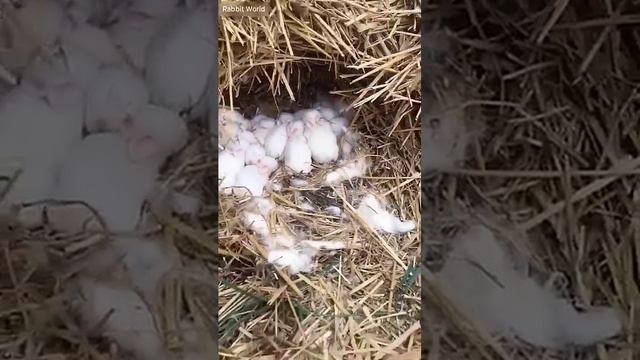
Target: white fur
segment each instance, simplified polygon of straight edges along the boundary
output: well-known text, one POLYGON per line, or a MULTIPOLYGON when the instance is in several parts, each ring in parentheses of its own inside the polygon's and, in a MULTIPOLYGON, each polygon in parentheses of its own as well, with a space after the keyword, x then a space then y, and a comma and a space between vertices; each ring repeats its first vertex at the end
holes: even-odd
MULTIPOLYGON (((70 78, 84 91, 95 82, 100 73, 101 66, 121 66, 125 65, 124 58, 111 40, 108 33, 99 28, 89 25, 81 25, 66 34, 61 39, 61 48, 62 52, 55 56, 50 57, 52 61, 59 62, 55 65, 56 71, 62 72, 66 71, 70 78)), ((41 75, 41 77, 46 77, 46 75, 41 75)))
POLYGON ((345 181, 364 176, 368 168, 368 162, 365 157, 360 158, 345 162, 345 163, 325 175, 325 183, 330 185, 334 185, 339 183, 345 181))
POLYGON ((91 135, 76 144, 72 149, 62 168, 57 185, 53 192, 52 197, 61 200, 84 201, 93 207, 104 220, 108 230, 116 232, 135 230, 143 202, 153 192, 159 164, 135 163, 129 156, 126 142, 120 135, 109 133, 91 135))
MULTIPOLYGON (((41 200, 47 196, 53 185, 56 171, 75 142, 80 140, 82 133, 82 126, 77 116, 70 116, 75 112, 72 106, 62 94, 58 94, 53 104, 55 108, 23 87, 18 87, 5 94, 0 101, 0 168, 6 169, 10 172, 21 169, 22 173, 4 199, 3 204, 8 204, 41 200)), ((9 176, 13 174, 3 171, 3 175, 9 176)))
POLYGON ((101 69, 97 77, 89 88, 86 97, 86 127, 89 132, 110 131, 115 131, 119 129, 126 118, 135 115, 149 100, 149 93, 142 78, 126 67, 106 67, 101 69))
POLYGON ((233 192, 240 195, 261 196, 263 195, 266 184, 268 180, 268 175, 257 165, 247 165, 238 172, 236 176, 235 187, 233 192))
POLYGON ((10 69, 22 68, 37 52, 50 45, 60 36, 71 28, 71 23, 67 17, 60 2, 53 0, 31 0, 22 2, 22 7, 18 9, 9 9, 3 18, 8 30, 8 35, 11 39, 11 43, 8 49, 0 50, 0 62, 10 69))
MULTIPOLYGON (((312 159, 317 162, 323 164, 338 160, 340 150, 337 144, 337 138, 330 125, 329 122, 320 117, 317 117, 307 124, 304 133, 311 151, 312 159)), ((311 115, 313 113, 307 113, 307 116, 311 115)))
POLYGON ((108 33, 103 29, 87 24, 83 24, 71 30, 62 38, 63 47, 73 47, 80 49, 103 65, 113 65, 122 64, 124 60, 108 33))
MULTIPOLYGON (((249 121, 245 119, 242 114, 234 110, 219 108, 218 113, 218 141, 220 145, 225 146, 239 135, 241 131, 246 130, 249 126, 249 121)), ((210 123, 212 131, 215 127, 214 123, 210 123)), ((215 117, 211 114, 210 121, 214 120, 215 117)))
POLYGON ((300 250, 294 249, 277 249, 269 252, 267 259, 268 262, 280 267, 286 267, 292 275, 301 272, 311 272, 314 266, 314 262, 312 256, 300 250))
POLYGON ((280 158, 283 153, 287 143, 287 133, 285 125, 278 125, 270 130, 266 135, 264 144, 267 156, 268 155, 275 158, 280 158))
POLYGON ((246 227, 250 230, 255 232, 257 234, 264 236, 268 236, 270 230, 267 221, 263 215, 250 211, 245 211, 241 213, 241 218, 244 225, 246 227))
POLYGON ((361 202, 357 209, 357 214, 373 229, 382 231, 393 234, 401 234, 406 233, 415 229, 415 224, 412 220, 402 221, 387 211, 376 197, 372 194, 367 194, 361 201, 361 202))
POLYGON ((284 156, 285 164, 289 170, 295 173, 307 174, 311 172, 312 169, 311 152, 306 140, 303 136, 300 136, 289 139, 284 150, 284 156))
POLYGON ((233 152, 229 150, 225 150, 220 152, 218 158, 218 171, 219 189, 225 189, 234 186, 236 182, 237 175, 241 169, 245 167, 244 152, 233 152))
POLYGON ((73 284, 75 290, 72 294, 72 309, 80 316, 82 328, 89 330, 100 328, 103 336, 113 339, 123 350, 132 352, 138 359, 167 359, 166 353, 163 342, 163 337, 156 324, 153 314, 140 297, 132 289, 125 286, 98 280, 90 277, 82 276, 75 280, 73 284))
POLYGON ((141 72, 144 70, 147 49, 150 43, 152 38, 161 25, 161 19, 130 11, 119 17, 118 22, 108 29, 108 31, 117 47, 124 52, 129 63, 141 72))
POLYGON ((465 125, 465 116, 462 99, 456 96, 452 93, 447 99, 447 103, 442 103, 434 99, 427 102, 428 106, 426 111, 423 113, 422 126, 422 168, 429 170, 446 169, 451 168, 464 159, 469 138, 468 131, 465 125))
POLYGON ((215 58, 214 45, 216 30, 213 25, 213 14, 207 6, 189 10, 179 11, 167 22, 162 25, 162 29, 156 33, 148 47, 146 58, 145 72, 145 78, 151 93, 152 101, 178 112, 191 107, 199 100, 205 91, 209 75, 213 69, 215 58), (187 67, 185 59, 189 59, 187 67))
POLYGON ((262 158, 266 155, 265 150, 261 145, 257 144, 249 144, 245 149, 246 159, 245 157, 246 164, 250 165, 255 164, 262 158))
POLYGON ((580 313, 566 300, 555 295, 552 290, 544 288, 533 279, 516 271, 504 248, 499 244, 490 230, 481 226, 477 226, 470 229, 453 242, 454 247, 444 267, 437 275, 438 283, 458 309, 478 326, 495 335, 511 339, 518 338, 534 345, 552 348, 561 348, 571 345, 589 345, 606 339, 619 333, 622 325, 613 308, 605 307, 580 313))
POLYGON ((153 136, 162 149, 168 153, 172 153, 179 150, 187 143, 188 137, 188 131, 185 122, 175 113, 162 107, 151 104, 142 104, 133 117, 133 126, 138 127, 144 132, 153 136))

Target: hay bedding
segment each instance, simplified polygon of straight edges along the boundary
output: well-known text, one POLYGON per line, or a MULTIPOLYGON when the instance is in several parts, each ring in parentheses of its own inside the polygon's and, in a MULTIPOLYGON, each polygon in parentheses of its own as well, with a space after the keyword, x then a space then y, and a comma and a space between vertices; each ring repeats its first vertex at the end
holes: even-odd
MULTIPOLYGON (((636 194, 638 143, 637 102, 636 98, 638 29, 634 22, 639 8, 628 1, 612 2, 474 2, 452 1, 440 7, 429 3, 431 31, 447 26, 455 48, 440 63, 453 72, 450 82, 463 81, 480 91, 458 104, 466 109, 467 122, 480 121, 486 125, 482 136, 471 141, 465 161, 457 167, 430 174, 425 200, 433 213, 426 220, 427 274, 432 275, 441 268, 457 231, 463 231, 471 223, 485 223, 513 248, 531 256, 532 272, 541 280, 560 272, 562 281, 555 283, 561 295, 580 307, 612 304, 622 315, 624 334, 588 347, 573 347, 560 351, 532 347, 517 341, 502 341, 475 329, 444 298, 440 289, 427 280, 424 310, 428 318, 425 357, 447 359, 481 358, 486 359, 574 359, 635 358, 637 353, 635 307, 638 292, 636 194), (475 120, 468 117, 474 112, 480 116, 475 120)), ((438 72, 431 74, 431 85, 443 81, 438 72)))
POLYGON ((321 212, 322 207, 349 203, 355 207, 364 191, 373 189, 386 198, 402 219, 419 219, 419 140, 417 122, 419 107, 419 45, 417 5, 403 2, 335 2, 313 1, 274 5, 270 18, 220 18, 220 106, 234 106, 248 117, 255 115, 256 108, 270 116, 309 107, 319 94, 332 93, 346 103, 354 105, 352 130, 363 135, 356 153, 369 156, 372 165, 365 177, 330 188, 317 186, 325 171, 318 169, 312 173, 309 185, 296 191, 283 182, 283 192, 271 191, 267 194, 281 209, 272 220, 285 224, 314 239, 347 241, 348 249, 322 253, 313 272, 294 275, 265 262, 266 251, 258 236, 244 228, 238 216, 245 202, 227 197, 220 197, 219 222, 219 249, 222 259, 220 271, 219 314, 220 356, 225 359, 259 359, 369 358, 418 359, 420 342, 417 312, 420 305, 416 275, 419 235, 414 232, 401 236, 376 234, 350 216, 344 219, 321 212), (319 210, 310 211, 300 207, 307 202, 319 210))

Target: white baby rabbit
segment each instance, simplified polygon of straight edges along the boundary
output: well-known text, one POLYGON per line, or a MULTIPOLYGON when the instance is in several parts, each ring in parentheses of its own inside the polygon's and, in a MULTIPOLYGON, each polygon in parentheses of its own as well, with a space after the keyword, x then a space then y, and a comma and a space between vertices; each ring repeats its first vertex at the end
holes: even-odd
POLYGON ((23 87, 17 87, 4 95, 0 100, 0 167, 5 167, 12 163, 22 172, 3 200, 3 204, 7 204, 36 201, 45 198, 53 184, 55 171, 75 142, 80 140, 82 135, 82 125, 78 121, 78 117, 68 116, 74 111, 66 107, 65 95, 72 95, 71 91, 55 99, 53 104, 57 109, 48 104, 45 99, 41 98, 23 87))
POLYGON ((129 11, 119 17, 117 22, 107 29, 117 47, 123 51, 129 63, 142 73, 145 65, 147 48, 150 43, 153 36, 158 30, 161 23, 160 19, 138 12, 129 11))
MULTIPOLYGON (((230 141, 238 136, 242 130, 249 130, 250 123, 242 114, 237 111, 223 108, 218 108, 218 141, 220 145, 225 146, 230 141)), ((210 124, 210 130, 214 129, 215 124, 210 124)))
POLYGON ((188 137, 188 130, 186 125, 182 118, 177 114, 162 107, 151 104, 143 104, 135 115, 126 119, 124 123, 119 126, 117 130, 123 130, 130 135, 137 132, 141 136, 149 136, 155 140, 153 144, 157 144, 158 148, 153 151, 162 152, 167 155, 169 155, 179 150, 187 143, 188 137))
POLYGON ((387 211, 376 197, 372 194, 367 194, 361 201, 361 202, 357 209, 357 214, 373 229, 382 231, 393 234, 401 234, 406 233, 415 229, 415 224, 412 220, 402 221, 387 211))
POLYGON ((314 265, 313 256, 306 252, 296 249, 275 249, 268 252, 267 259, 268 262, 279 267, 286 267, 291 275, 303 272, 312 272, 314 265))
POLYGON ((5 45, 0 53, 0 62, 9 69, 15 69, 22 68, 34 54, 53 43, 57 38, 70 29, 71 25, 60 2, 53 0, 31 0, 22 2, 20 7, 16 8, 8 6, 7 12, 3 18, 6 34, 9 38, 9 44, 5 45))
POLYGON ((84 25, 75 28, 61 39, 61 52, 51 60, 56 61, 61 61, 71 78, 81 89, 86 90, 90 85, 94 83, 99 74, 102 66, 117 65, 125 65, 124 59, 111 40, 108 34, 101 29, 88 25, 84 25))
POLYGON ((281 157, 284 151, 285 147, 287 143, 287 131, 285 123, 281 123, 270 129, 265 137, 264 144, 265 150, 267 155, 277 159, 281 157))
POLYGON ((446 93, 441 100, 429 94, 425 103, 429 105, 426 111, 422 113, 422 157, 421 161, 423 169, 432 170, 448 169, 456 166, 465 158, 468 145, 471 141, 474 134, 483 130, 479 128, 470 128, 467 122, 468 120, 464 106, 466 99, 460 92, 450 89, 446 93))
POLYGON ((41 52, 32 58, 22 73, 21 79, 21 83, 27 82, 38 88, 49 86, 54 86, 64 84, 70 82, 75 82, 67 66, 64 54, 59 48, 52 48, 41 52))
POLYGON ((81 328, 90 331, 97 329, 101 329, 101 334, 115 341, 122 350, 130 352, 138 359, 149 359, 168 360, 163 342, 163 337, 159 330, 152 312, 140 296, 131 288, 115 281, 99 280, 93 277, 85 276, 80 276, 72 282, 69 291, 72 311, 76 313, 81 321, 81 328))
POLYGON ((330 121, 330 120, 339 116, 339 113, 334 108, 327 106, 316 105, 318 106, 313 107, 320 112, 325 119, 330 121))
POLYGON ((236 178, 236 188, 232 191, 236 194, 243 196, 249 195, 252 196, 262 196, 264 193, 264 189, 268 180, 269 175, 271 171, 269 165, 260 162, 255 165, 248 165, 239 171, 236 178))
POLYGON ((152 161, 145 143, 153 140, 133 140, 128 141, 118 133, 102 133, 90 135, 75 145, 61 168, 58 181, 51 197, 60 200, 83 201, 94 209, 104 221, 108 230, 113 232, 132 231, 136 229, 142 205, 145 199, 153 192, 158 169, 162 162, 152 161))
POLYGON ((217 41, 214 25, 214 16, 211 3, 192 9, 180 9, 162 27, 153 37, 147 51, 145 69, 145 79, 150 90, 152 101, 175 111, 180 112, 193 106, 201 97, 205 91, 209 75, 212 71, 215 59, 214 42, 217 41), (185 59, 189 59, 189 66, 184 66, 185 59))
POLYGON ((357 144, 360 139, 360 135, 347 129, 343 135, 340 139, 339 145, 340 149, 340 154, 342 159, 346 160, 350 159, 353 155, 353 151, 357 144))
POLYGON ((85 122, 86 127, 89 132, 114 131, 118 130, 121 124, 125 119, 134 115, 149 101, 149 93, 142 78, 126 67, 107 66, 101 69, 93 84, 89 87, 86 95, 85 122))
POLYGON ((250 131, 246 130, 242 130, 238 133, 237 137, 238 141, 239 141, 244 144, 259 144, 259 142, 255 135, 250 131))
POLYGON ((364 176, 367 170, 369 164, 367 159, 363 156, 362 158, 354 159, 343 163, 337 168, 329 172, 325 176, 325 183, 329 185, 335 185, 343 181, 347 181, 356 178, 364 176))
POLYGON ((84 92, 97 76, 99 72, 100 63, 88 53, 82 49, 76 46, 70 46, 62 45, 57 47, 53 47, 44 51, 32 58, 24 70, 22 77, 22 82, 28 82, 38 87, 56 86, 70 82, 74 83, 84 92))
POLYGON ((347 122, 347 126, 353 117, 353 110, 352 106, 343 102, 343 100, 336 96, 325 95, 323 94, 319 96, 318 101, 313 105, 317 109, 322 109, 323 115, 327 115, 330 116, 325 118, 330 121, 337 117, 343 117, 347 122))
POLYGON ((310 173, 312 169, 312 162, 311 158, 312 154, 306 139, 303 134, 304 124, 300 121, 294 121, 287 125, 288 140, 284 150, 284 158, 285 166, 291 171, 289 172, 306 174, 310 173))
POLYGON ((304 134, 307 139, 309 147, 311 151, 312 157, 315 161, 322 164, 331 162, 337 160, 340 152, 337 143, 337 138, 328 121, 326 121, 318 111, 309 111, 304 114, 303 119, 306 124, 304 134))
POLYGON ((247 208, 242 211, 241 218, 244 225, 249 229, 262 236, 269 236, 270 231, 267 219, 269 219, 271 211, 275 208, 275 205, 270 198, 254 197, 248 204, 247 208))
POLYGON ((256 138, 260 144, 264 144, 267 135, 275 126, 275 120, 266 116, 262 115, 258 115, 252 119, 252 131, 256 138))
POLYGON ((334 119, 328 120, 330 124, 332 130, 337 137, 341 137, 342 136, 347 132, 348 126, 348 121, 343 117, 335 117, 334 119))
POLYGON ((263 156, 263 157, 259 159, 256 161, 256 165, 260 166, 268 171, 267 177, 268 176, 269 176, 276 170, 278 166, 278 162, 275 158, 268 156, 263 156))
POLYGON ((24 81, 18 86, 35 97, 39 97, 45 100, 51 109, 67 121, 75 125, 83 123, 84 115, 83 91, 74 83, 70 82, 40 86, 29 81, 24 81))
POLYGON ((98 27, 86 24, 75 27, 64 35, 61 39, 63 47, 74 47, 82 50, 92 57, 102 65, 115 65, 122 64, 124 60, 110 36, 106 31, 98 27))
POLYGON ((263 236, 267 236, 270 230, 266 218, 262 215, 255 212, 249 211, 243 211, 241 214, 241 219, 245 227, 259 235, 263 236))
POLYGON ((253 164, 257 164, 258 160, 259 160, 266 156, 265 150, 261 145, 257 144, 249 144, 249 145, 245 147, 245 160, 246 164, 250 165, 253 164))
MULTIPOLYGON (((257 146, 258 148, 262 148, 258 141, 253 133, 249 131, 241 130, 235 138, 227 143, 226 148, 231 149, 238 149, 244 152, 246 152, 249 148, 253 146, 257 146)), ((255 150, 258 152, 261 150, 255 150)))
POLYGON ((178 268, 180 264, 179 254, 173 245, 164 241, 160 238, 147 238, 139 236, 120 236, 115 238, 108 252, 111 258, 125 265, 127 276, 132 286, 143 295, 143 297, 149 304, 158 305, 161 297, 161 290, 163 283, 170 272, 178 268))
POLYGON ((274 119, 262 114, 258 114, 251 119, 251 125, 253 129, 263 128, 265 129, 269 129, 273 128, 276 124, 276 123, 275 119, 274 119))
POLYGON ((245 167, 245 153, 238 149, 227 149, 220 152, 218 156, 218 173, 219 189, 229 188, 235 185, 236 178, 239 171, 245 167))
POLYGON ((280 113, 277 119, 279 123, 286 125, 295 119, 293 114, 286 112, 282 112, 284 113, 280 113))
POLYGON ((572 302, 558 296, 550 286, 544 286, 524 272, 518 270, 514 263, 520 260, 529 261, 526 257, 521 259, 506 249, 489 228, 479 225, 473 225, 466 231, 450 241, 451 251, 448 258, 436 279, 439 287, 451 303, 480 330, 485 331, 491 335, 509 340, 520 340, 536 346, 557 349, 565 349, 575 346, 589 346, 619 334, 623 327, 621 320, 613 307, 598 307, 578 312, 572 302))

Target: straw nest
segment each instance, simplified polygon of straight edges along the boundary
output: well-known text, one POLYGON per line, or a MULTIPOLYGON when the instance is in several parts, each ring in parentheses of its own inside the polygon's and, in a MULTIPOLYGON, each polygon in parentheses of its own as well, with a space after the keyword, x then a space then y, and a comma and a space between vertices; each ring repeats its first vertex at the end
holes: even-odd
POLYGON ((311 187, 309 191, 270 193, 271 198, 286 211, 288 224, 306 232, 312 238, 339 239, 349 242, 349 249, 318 258, 318 266, 313 273, 290 276, 265 262, 263 246, 255 236, 243 228, 236 216, 243 204, 226 197, 220 199, 218 230, 220 255, 219 316, 220 358, 225 359, 371 359, 375 358, 418 359, 420 346, 418 277, 419 235, 416 231, 403 236, 377 235, 351 219, 344 221, 300 208, 304 197, 319 208, 334 203, 348 203, 367 188, 385 196, 402 218, 419 221, 420 157, 419 119, 420 97, 420 3, 409 1, 372 2, 368 1, 298 1, 294 2, 273 2, 269 17, 220 18, 219 62, 220 106, 232 106, 251 117, 257 108, 268 115, 308 107, 317 95, 330 92, 355 108, 352 128, 363 135, 358 152, 370 156, 372 166, 368 176, 332 191, 311 187))
MULTIPOLYGON (((445 230, 458 228, 465 218, 455 214, 462 208, 467 217, 478 217, 475 208, 488 209, 510 228, 527 234, 527 238, 515 236, 511 238, 533 254, 537 266, 547 272, 561 271, 567 276, 569 296, 583 304, 610 304, 617 307, 626 315, 625 334, 636 332, 636 309, 639 290, 637 253, 640 225, 637 214, 640 195, 637 184, 640 152, 637 85, 640 78, 638 13, 640 8, 629 1, 587 1, 578 2, 500 1, 450 1, 447 6, 428 5, 432 30, 446 26, 457 50, 449 54, 447 66, 479 88, 479 95, 468 98, 464 105, 468 111, 477 111, 486 125, 485 133, 471 147, 464 169, 431 178, 429 207, 443 211, 441 216, 430 218, 434 235, 425 244, 431 251, 428 266, 434 271, 446 251, 445 230)), ((573 359, 636 358, 638 342, 636 336, 628 335, 598 346, 598 357, 593 349, 575 350, 559 354, 484 340, 449 314, 447 322, 442 320, 447 308, 435 289, 431 289, 429 302, 424 306, 432 320, 426 327, 427 338, 426 351, 429 359, 466 359, 473 353, 484 359, 573 359)))

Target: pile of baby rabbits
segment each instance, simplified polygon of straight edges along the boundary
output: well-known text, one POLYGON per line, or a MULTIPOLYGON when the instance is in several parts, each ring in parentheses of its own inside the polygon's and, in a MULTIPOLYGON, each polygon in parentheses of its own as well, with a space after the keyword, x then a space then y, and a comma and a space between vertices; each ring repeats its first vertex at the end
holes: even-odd
MULTIPOLYGON (((271 199, 267 191, 283 191, 283 185, 271 177, 281 165, 290 180, 291 187, 314 187, 310 180, 316 167, 323 167, 326 172, 317 186, 327 187, 364 176, 369 166, 369 161, 365 154, 357 154, 354 150, 361 136, 350 129, 351 111, 337 99, 322 99, 309 108, 300 110, 294 113, 280 113, 275 119, 259 114, 249 120, 237 111, 226 109, 219 109, 219 131, 218 144, 220 148, 218 169, 219 191, 224 195, 250 199, 247 206, 241 213, 241 219, 247 228, 257 234, 266 248, 268 262, 287 269, 289 273, 310 272, 314 269, 314 256, 321 250, 334 250, 346 248, 346 242, 341 240, 322 241, 305 239, 286 230, 284 226, 270 226, 270 216, 275 211, 282 212, 271 199)), ((386 210, 377 196, 370 193, 362 198, 356 212, 372 229, 395 234, 402 234, 413 230, 416 224, 412 221, 402 221, 386 210)), ((339 219, 346 218, 341 208, 331 206, 324 209, 326 213, 339 219)), ((314 210, 314 204, 307 204, 308 210, 314 210)))
MULTIPOLYGON (((114 1, 98 0, 23 0, 3 3, 6 19, 3 30, 10 39, 0 52, 1 71, 6 90, 0 98, 0 179, 8 179, 0 190, 0 213, 17 219, 22 226, 31 229, 45 227, 69 235, 92 232, 113 234, 66 286, 72 300, 69 308, 79 319, 80 327, 88 331, 98 329, 115 343, 120 351, 137 359, 172 359, 179 355, 166 349, 162 332, 156 324, 162 280, 181 265, 177 250, 164 239, 151 235, 135 235, 157 225, 147 216, 140 217, 145 203, 156 199, 171 200, 170 192, 158 184, 160 168, 169 156, 181 150, 188 142, 187 120, 206 118, 212 92, 216 36, 212 1, 146 0, 114 1)), ((207 359, 211 357, 204 345, 203 334, 186 321, 181 329, 190 335, 180 357, 192 359, 207 359)))
POLYGON ((219 154, 219 189, 226 194, 248 194, 252 196, 262 196, 270 176, 278 167, 278 160, 282 160, 288 173, 294 175, 309 175, 312 170, 312 160, 321 165, 338 161, 339 156, 342 162, 350 159, 357 135, 347 129, 349 119, 341 115, 340 108, 318 104, 314 108, 301 110, 295 113, 281 113, 276 120, 260 114, 247 121, 238 111, 221 109, 219 113, 219 144, 222 148, 219 154))

